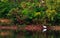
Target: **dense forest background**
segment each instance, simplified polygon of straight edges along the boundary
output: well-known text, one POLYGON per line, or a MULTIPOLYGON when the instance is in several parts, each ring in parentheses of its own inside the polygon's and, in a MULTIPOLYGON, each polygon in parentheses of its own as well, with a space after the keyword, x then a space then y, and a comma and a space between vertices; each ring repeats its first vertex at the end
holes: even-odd
MULTIPOLYGON (((1 19, 10 19, 12 22, 10 22, 6 24, 6 23, 0 23, 0 25, 6 25, 6 26, 8 25, 11 26, 11 25, 16 25, 19 26, 22 25, 22 26, 25 26, 25 25, 31 25, 32 24, 32 25, 47 25, 47 26, 55 26, 58 25, 59 26, 60 25, 60 0, 0 0, 0 17, 1 19)), ((55 31, 49 31, 47 33, 42 33, 41 32, 38 34, 38 33, 35 33, 33 36, 33 37, 32 37, 32 33, 29 32, 23 32, 26 33, 24 36, 21 37, 21 38, 60 38, 60 32, 55 32, 55 31), (46 36, 46 34, 48 35, 46 36), (34 37, 35 35, 36 37, 34 37), (41 34, 39 35, 39 34, 41 34), (43 36, 45 36, 43 37, 43 36), (45 35, 44 34, 45 34, 45 35), (48 36, 48 37, 47 37, 48 36)), ((12 34, 11 34, 11 36, 15 36, 16 35, 17 36, 17 34, 19 31, 16 31, 16 32, 15 31, 11 31, 12 34)), ((9 36, 7 38, 15 38, 15 37, 9 37, 9 36)), ((1 38, 2 38, 2 35, 1 38)), ((2 31, 1 31, 2 32, 2 31)), ((6 36, 5 36, 6 37, 6 36)))

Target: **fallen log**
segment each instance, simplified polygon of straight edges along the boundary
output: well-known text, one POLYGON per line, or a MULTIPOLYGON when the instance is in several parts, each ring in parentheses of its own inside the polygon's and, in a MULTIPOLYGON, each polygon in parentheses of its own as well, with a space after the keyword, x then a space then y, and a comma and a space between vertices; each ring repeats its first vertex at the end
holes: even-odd
POLYGON ((34 31, 43 31, 45 29, 47 30, 45 31, 50 30, 60 31, 60 26, 46 26, 34 25, 27 25, 23 27, 19 26, 21 27, 15 26, 0 26, 0 30, 4 30, 2 29, 7 30, 23 30, 34 31))
POLYGON ((12 21, 9 19, 0 19, 0 22, 3 23, 10 23, 12 21))
POLYGON ((60 26, 50 26, 50 30, 60 31, 60 26))
MULTIPOLYGON (((53 31, 60 31, 60 26, 46 26, 34 25, 29 25, 22 27, 23 26, 17 27, 19 26, 0 26, 0 30, 7 30, 7 33, 6 31, 4 32, 0 32, 0 35, 3 36, 7 36, 13 34, 8 30, 15 30, 13 31, 18 30, 23 31, 27 30, 25 31, 37 32, 42 32, 43 31, 45 33, 44 31, 52 30, 53 31), (46 29, 48 30, 43 30, 46 29)), ((22 33, 23 33, 23 32, 22 31, 22 33)), ((19 33, 18 32, 18 34, 19 34, 19 33)))

